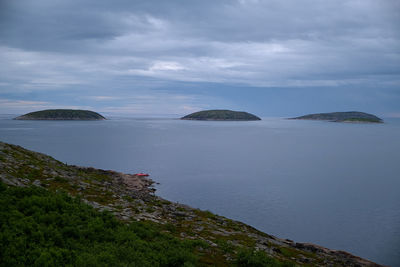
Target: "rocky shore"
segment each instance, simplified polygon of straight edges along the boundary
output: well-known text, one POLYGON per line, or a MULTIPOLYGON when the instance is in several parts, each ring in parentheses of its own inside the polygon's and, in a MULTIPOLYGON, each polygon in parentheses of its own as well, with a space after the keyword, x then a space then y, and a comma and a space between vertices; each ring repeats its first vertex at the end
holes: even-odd
POLYGON ((154 181, 144 177, 107 170, 67 165, 43 154, 27 150, 21 147, 0 142, 0 179, 9 186, 39 186, 54 191, 64 190, 72 196, 79 197, 84 201, 97 209, 110 211, 123 221, 145 220, 168 226, 166 231, 182 239, 200 240, 209 243, 210 265, 227 266, 232 258, 239 248, 246 247, 264 251, 269 255, 281 261, 287 261, 302 266, 381 266, 372 262, 343 251, 331 250, 314 244, 300 243, 280 238, 261 232, 246 224, 216 215, 210 212, 192 208, 186 205, 171 202, 155 195, 154 181))

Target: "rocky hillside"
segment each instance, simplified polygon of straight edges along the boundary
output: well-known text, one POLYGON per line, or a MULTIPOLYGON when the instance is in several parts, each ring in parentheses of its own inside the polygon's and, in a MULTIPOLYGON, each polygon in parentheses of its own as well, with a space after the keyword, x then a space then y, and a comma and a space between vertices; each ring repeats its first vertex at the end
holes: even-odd
POLYGON ((101 115, 95 112, 87 110, 82 110, 62 109, 53 109, 49 110, 45 110, 28 113, 15 118, 17 120, 103 120, 106 118, 101 115))
MULTIPOLYGON (((241 250, 258 251, 256 255, 265 255, 281 262, 286 262, 286 266, 296 265, 319 266, 380 266, 374 263, 352 255, 346 252, 330 250, 313 244, 301 243, 275 237, 259 231, 245 224, 205 211, 195 209, 185 205, 171 202, 155 195, 152 180, 130 174, 126 174, 113 171, 67 165, 46 155, 30 151, 21 147, 0 142, 0 179, 9 186, 26 187, 34 186, 43 188, 52 192, 66 191, 71 197, 78 197, 90 205, 99 210, 111 212, 122 221, 128 224, 137 221, 151 222, 159 226, 160 231, 167 233, 181 240, 196 240, 207 245, 199 247, 195 253, 201 258, 197 265, 229 266, 235 263, 240 266, 252 266, 252 260, 245 260, 247 264, 240 264, 237 258, 241 250)), ((279 266, 267 264, 268 260, 253 266, 279 266)))

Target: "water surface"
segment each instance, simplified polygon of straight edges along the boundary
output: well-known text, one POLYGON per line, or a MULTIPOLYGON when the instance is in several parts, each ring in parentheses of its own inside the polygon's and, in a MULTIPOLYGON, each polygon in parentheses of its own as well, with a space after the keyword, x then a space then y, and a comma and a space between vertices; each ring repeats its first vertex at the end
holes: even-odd
POLYGON ((105 121, 11 121, 9 116, 1 116, 0 121, 0 140, 48 154, 66 163, 129 172, 149 172, 152 178, 161 183, 157 187, 157 194, 170 200, 209 210, 221 215, 247 223, 270 234, 300 242, 311 242, 334 249, 344 250, 380 263, 400 267, 400 120, 389 120, 384 124, 355 124, 289 120, 266 117, 263 121, 240 122, 183 121, 170 119, 138 119, 116 118, 105 121))

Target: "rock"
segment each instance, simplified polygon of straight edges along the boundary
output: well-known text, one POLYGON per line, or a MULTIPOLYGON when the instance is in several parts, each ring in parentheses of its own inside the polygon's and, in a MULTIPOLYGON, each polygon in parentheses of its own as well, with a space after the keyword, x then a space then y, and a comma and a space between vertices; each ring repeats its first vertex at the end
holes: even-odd
POLYGON ((175 216, 181 217, 185 217, 186 215, 186 213, 182 211, 176 211, 172 214, 175 216))
POLYGON ((40 180, 35 180, 32 184, 36 186, 37 186, 41 187, 41 183, 40 180))

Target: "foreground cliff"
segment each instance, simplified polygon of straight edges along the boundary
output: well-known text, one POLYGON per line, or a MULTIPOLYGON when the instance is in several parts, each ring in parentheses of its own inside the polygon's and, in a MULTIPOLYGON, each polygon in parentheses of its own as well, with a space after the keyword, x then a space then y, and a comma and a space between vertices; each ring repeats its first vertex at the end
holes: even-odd
POLYGON ((0 253, 0 262, 4 262, 5 257, 13 253, 14 257, 7 257, 14 265, 53 263, 78 265, 83 262, 94 266, 103 265, 124 266, 128 264, 135 264, 139 266, 209 266, 303 266, 380 266, 371 262, 342 251, 335 251, 311 244, 299 243, 275 237, 261 232, 245 224, 187 206, 171 202, 154 195, 153 180, 134 175, 83 167, 66 165, 46 155, 26 150, 21 147, 0 142, 0 176, 2 183, 0 187, 2 205, 0 210, 2 229, 7 229, 8 237, 0 239, 1 251, 6 253, 0 253), (106 213, 99 213, 88 208, 86 204, 106 213), (113 214, 118 220, 113 219, 107 213, 113 214), (26 242, 27 246, 20 246, 21 242, 26 242), (31 249, 32 242, 38 246, 31 249), (27 253, 22 253, 22 249, 27 249, 27 253))

